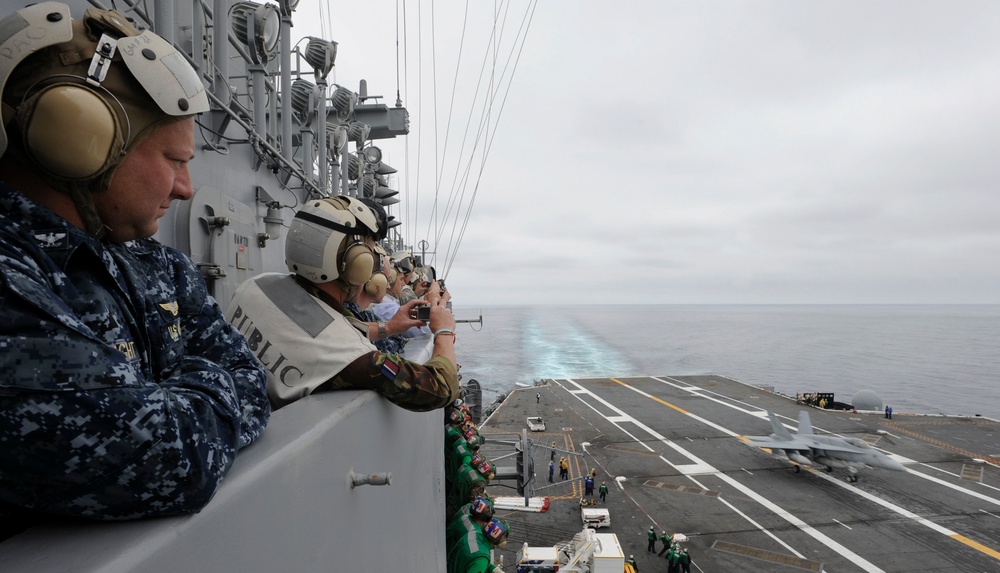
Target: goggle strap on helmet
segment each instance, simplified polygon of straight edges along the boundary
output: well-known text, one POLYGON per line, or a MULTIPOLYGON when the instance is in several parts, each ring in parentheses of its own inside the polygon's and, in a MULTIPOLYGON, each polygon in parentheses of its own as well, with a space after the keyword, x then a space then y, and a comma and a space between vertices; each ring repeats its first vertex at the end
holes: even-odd
POLYGON ((296 213, 295 217, 314 224, 348 235, 355 235, 359 234, 358 229, 355 227, 344 225, 312 214, 307 212, 300 211, 296 213))

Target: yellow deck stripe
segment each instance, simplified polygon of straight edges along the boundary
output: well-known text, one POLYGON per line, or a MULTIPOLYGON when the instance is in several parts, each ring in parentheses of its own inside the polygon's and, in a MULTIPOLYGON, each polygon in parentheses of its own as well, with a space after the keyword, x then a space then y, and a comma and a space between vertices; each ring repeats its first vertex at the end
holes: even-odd
MULTIPOLYGON (((959 534, 949 532, 948 537, 960 542, 995 559, 1000 560, 1000 552, 959 534)), ((691 415, 686 410, 647 393, 643 392, 649 398, 678 412, 687 415, 691 415)), ((634 390, 637 390, 628 384, 615 378, 608 378, 612 381, 624 387, 634 390)), ((908 431, 897 427, 895 428, 904 432, 904 433, 917 434, 916 432, 908 431)), ((744 436, 737 436, 739 440, 748 441, 744 436)), ((770 453, 769 448, 760 448, 770 453)), ((955 449, 952 445, 950 449, 955 449)), ((928 441, 934 441, 929 438, 928 441)), ((811 470, 812 468, 805 467, 811 470)))
POLYGON ((994 558, 995 559, 1000 560, 1000 552, 959 534, 952 534, 950 537, 970 547, 994 558))
MULTIPOLYGON (((680 413, 685 414, 690 414, 687 411, 677 406, 656 397, 649 394, 649 398, 670 408, 680 413)), ((613 378, 608 378, 612 381, 626 387, 630 387, 629 385, 617 379, 613 378)))

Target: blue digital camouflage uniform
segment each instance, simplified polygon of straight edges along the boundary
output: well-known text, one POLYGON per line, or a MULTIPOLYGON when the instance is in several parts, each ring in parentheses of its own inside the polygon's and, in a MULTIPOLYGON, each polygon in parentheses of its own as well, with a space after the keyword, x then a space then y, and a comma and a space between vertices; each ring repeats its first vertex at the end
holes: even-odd
POLYGON ((194 264, 182 254, 149 238, 125 244, 104 244, 0 182, 0 506, 0 515, 13 509, 112 520, 197 512, 211 499, 232 464, 237 450, 256 439, 267 423, 271 411, 265 391, 265 373, 250 352, 243 337, 227 323, 194 264))

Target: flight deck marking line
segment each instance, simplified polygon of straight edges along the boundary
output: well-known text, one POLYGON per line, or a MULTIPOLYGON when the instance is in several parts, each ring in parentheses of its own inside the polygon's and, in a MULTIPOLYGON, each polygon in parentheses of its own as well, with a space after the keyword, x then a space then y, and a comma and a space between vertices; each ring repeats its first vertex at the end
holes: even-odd
MULTIPOLYGON (((956 484, 952 484, 929 475, 906 468, 907 472, 959 492, 1000 506, 1000 499, 988 496, 956 484)), ((700 421, 707 424, 716 429, 729 434, 744 442, 750 441, 743 436, 736 434, 694 415, 670 405, 670 407, 687 414, 700 421)), ((728 402, 719 399, 702 396, 707 399, 733 409, 759 417, 756 413, 752 413, 731 403, 732 399, 728 402)), ((878 450, 904 464, 915 465, 916 461, 898 454, 894 454, 880 448, 872 448, 878 450)), ((619 383, 642 395, 646 396, 660 403, 666 402, 639 389, 615 380, 619 383)), ((652 379, 683 390, 689 389, 658 377, 650 377, 652 379)), ((793 426, 783 423, 785 427, 796 431, 798 426, 793 426)), ((843 438, 840 434, 823 430, 831 435, 843 438)), ((979 484, 985 487, 998 489, 988 484, 979 484)), ((761 448, 770 453, 770 448, 761 448)), ((755 407, 763 413, 767 411, 755 407)), ((715 394, 715 391, 705 391, 715 394)))
MULTIPOLYGON (((886 508, 912 520, 932 530, 947 536, 985 554, 1000 560, 1000 552, 923 518, 902 507, 884 500, 836 479, 818 472, 812 472, 816 475, 886 508)), ((906 469, 907 472, 978 498, 997 502, 992 498, 946 482, 925 474, 906 469)), ((664 401, 621 381, 611 378, 615 382, 642 395, 647 396, 660 403, 664 401)), ((672 406, 676 410, 681 411, 694 418, 702 421, 703 419, 672 406)), ((714 428, 720 428, 717 424, 705 421, 714 428)), ((718 477, 732 478, 720 473, 718 477)), ((737 434, 726 431, 733 435, 737 434)))
MULTIPOLYGON (((820 542, 866 571, 874 572, 884 571, 826 535, 816 530, 793 514, 787 511, 733 478, 713 468, 715 477, 727 483, 803 532, 820 542)), ((737 436, 738 434, 666 402, 626 383, 620 381, 614 378, 609 379, 626 388, 664 404, 701 422, 732 436, 737 436)), ((686 451, 674 444, 669 443, 676 449, 698 463, 712 467, 691 453, 686 451)), ((635 423, 652 435, 664 439, 651 429, 637 421, 635 423)), ((604 400, 598 396, 594 395, 595 399, 604 400)))
POLYGON ((989 502, 1000 507, 1000 499, 995 498, 943 480, 928 474, 907 469, 907 472, 940 485, 979 499, 989 502))
MULTIPOLYGON (((806 559, 805 555, 801 553, 788 543, 781 539, 775 534, 766 528, 729 502, 722 498, 721 494, 715 498, 725 505, 736 514, 744 518, 749 523, 764 533, 774 541, 799 558, 806 559)), ((700 487, 705 487, 693 478, 689 477, 694 483, 700 487)))
POLYGON ((880 498, 863 490, 859 490, 837 479, 819 472, 813 472, 816 476, 840 487, 851 490, 870 501, 906 517, 932 530, 942 534, 994 558, 1000 561, 1000 552, 940 525, 919 516, 905 509, 880 498))
POLYGON ((831 520, 846 528, 849 530, 854 530, 851 527, 834 518, 830 518, 833 519, 831 520))
MULTIPOLYGON (((805 558, 805 556, 797 551, 787 543, 780 539, 773 533, 755 521, 719 495, 717 499, 737 514, 741 516, 749 523, 754 526, 798 557, 805 558)), ((592 405, 583 399, 579 394, 586 394, 591 396, 595 399, 602 402, 610 408, 619 412, 623 412, 590 391, 585 389, 572 379, 564 379, 581 390, 570 393, 599 416, 607 418, 592 405)), ((631 438, 638 444, 652 452, 656 453, 651 447, 618 424, 613 424, 622 432, 631 438)), ((709 489, 689 475, 688 479, 703 489, 709 489)), ((677 468, 672 463, 660 456, 669 466, 677 468)), ((568 391, 570 389, 565 387, 557 381, 555 382, 568 391)), ((648 432, 653 433, 651 429, 645 428, 648 432)))
MULTIPOLYGON (((579 391, 573 392, 558 380, 552 380, 558 385, 572 394, 582 403, 592 410, 599 416, 603 418, 608 418, 604 414, 599 411, 592 405, 578 395, 583 394, 590 395, 599 400, 601 399, 595 395, 590 391, 585 389, 573 380, 569 379, 564 379, 579 388, 579 391)), ((660 525, 654 518, 647 513, 643 507, 639 505, 625 489, 621 483, 618 484, 624 495, 633 501, 636 505, 650 520, 655 525, 660 525)), ((655 453, 653 449, 627 431, 618 424, 613 424, 621 431, 630 437, 637 443, 651 452, 655 453)), ((624 412, 605 402, 611 408, 619 412, 624 416, 624 412)), ((576 492, 574 484, 574 494, 576 492)))
MULTIPOLYGON (((572 379, 563 379, 579 388, 579 391, 572 392, 581 402, 600 416, 608 421, 644 448, 655 454, 655 450, 620 425, 621 422, 628 422, 645 430, 665 445, 678 451, 697 464, 704 464, 704 462, 686 452, 678 446, 639 422, 634 418, 607 401, 581 386, 572 379), (581 398, 579 394, 588 395, 616 413, 618 416, 611 416, 603 413, 591 404, 581 398), (612 419, 619 420, 619 422, 612 421, 612 419)), ((676 467, 672 462, 666 461, 671 467, 676 467)))
POLYGON ((738 490, 764 507, 818 541, 864 570, 870 572, 885 572, 880 568, 831 538, 815 529, 792 513, 784 509, 728 475, 720 472, 715 476, 738 490))
POLYGON ((685 391, 697 397, 703 398, 742 412, 752 416, 767 420, 767 414, 757 406, 729 397, 708 389, 693 385, 681 383, 680 381, 667 377, 650 377, 650 379, 672 386, 677 389, 685 391), (739 404, 753 409, 752 410, 738 407, 734 404, 739 404))
MULTIPOLYGON (((895 429, 901 433, 909 436, 967 456, 973 458, 991 460, 996 460, 996 457, 972 452, 958 446, 909 429, 902 426, 902 424, 895 422, 884 422, 884 424, 895 429)), ((992 462, 987 461, 992 465, 996 465, 996 461, 992 462)))
MULTIPOLYGON (((903 508, 877 498, 828 476, 815 472, 814 473, 840 486, 856 492, 885 507, 900 514, 915 520, 919 523, 996 559, 1000 559, 1000 553, 993 549, 915 515, 903 508)), ((912 474, 962 493, 1000 505, 1000 500, 979 493, 920 472, 906 469, 905 472, 912 474)), ((620 384, 638 393, 648 396, 658 402, 663 401, 625 383, 615 380, 620 384)), ((713 401, 740 411, 744 410, 729 403, 717 399, 707 398, 713 401)), ((657 378, 652 379, 674 386, 678 386, 657 378)), ((736 436, 741 440, 746 441, 743 436, 736 436)), ((710 426, 718 428, 715 424, 709 423, 710 426)), ((699 417, 689 414, 694 418, 701 420, 699 417)), ((830 433, 835 436, 839 434, 830 433)))
MULTIPOLYGON (((709 464, 705 462, 692 453, 685 450, 667 439, 636 419, 632 418, 633 423, 661 442, 673 448, 697 464, 712 468, 714 476, 730 485, 786 521, 796 526, 800 530, 836 552, 862 569, 871 573, 884 573, 884 571, 826 535, 816 530, 794 515, 724 473, 720 472, 709 464)), ((668 403, 663 403, 687 415, 698 419, 731 435, 738 435, 733 432, 720 427, 711 422, 698 417, 668 403)), ((605 399, 588 390, 588 394, 612 410, 621 411, 605 399)), ((624 387, 662 402, 662 401, 614 378, 609 379, 624 387)), ((573 380, 567 379, 567 381, 582 389, 584 388, 573 380)))

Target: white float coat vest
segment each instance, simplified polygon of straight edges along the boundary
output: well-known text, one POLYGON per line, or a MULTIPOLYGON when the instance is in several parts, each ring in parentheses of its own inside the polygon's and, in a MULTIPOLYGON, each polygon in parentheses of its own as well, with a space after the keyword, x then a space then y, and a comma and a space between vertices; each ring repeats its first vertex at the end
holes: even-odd
POLYGON ((319 386, 335 377, 343 369, 358 358, 377 349, 364 335, 351 325, 346 317, 308 292, 296 283, 294 275, 275 273, 264 273, 246 281, 238 288, 225 314, 226 318, 246 337, 252 352, 267 370, 267 392, 273 406, 280 407, 310 394, 319 386))

